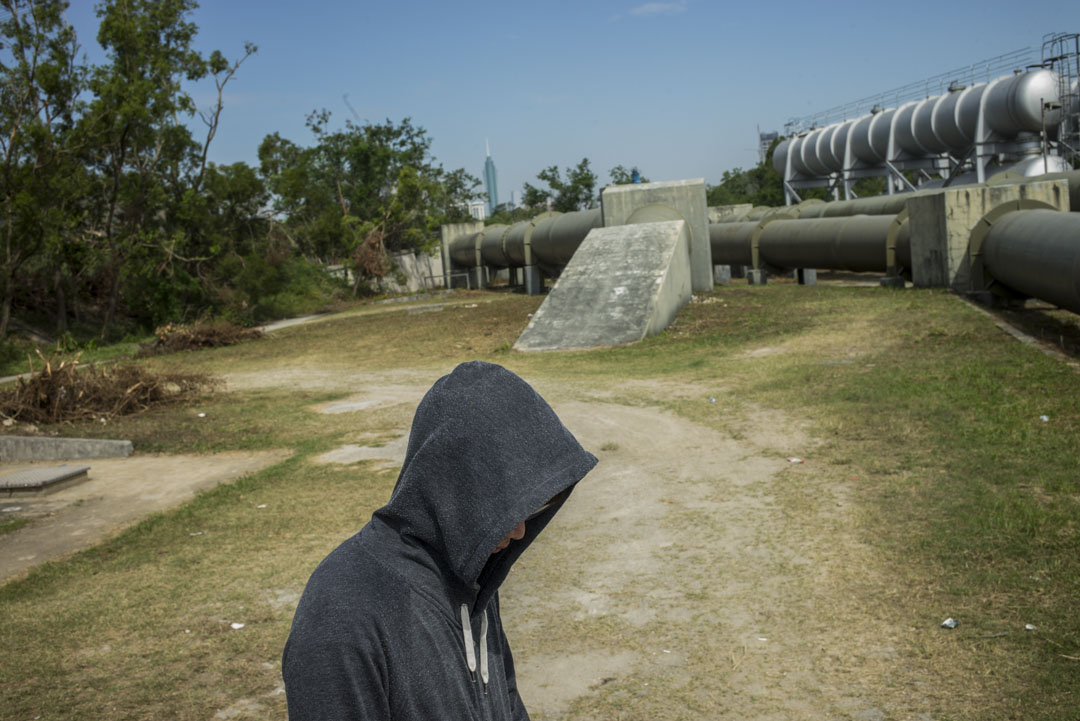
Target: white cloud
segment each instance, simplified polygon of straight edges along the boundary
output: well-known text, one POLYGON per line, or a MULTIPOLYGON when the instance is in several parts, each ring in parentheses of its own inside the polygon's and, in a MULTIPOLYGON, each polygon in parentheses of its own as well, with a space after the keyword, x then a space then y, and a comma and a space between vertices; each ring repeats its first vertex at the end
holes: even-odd
POLYGON ((635 16, 647 16, 665 14, 669 15, 681 13, 686 10, 686 1, 678 2, 651 2, 642 4, 631 9, 629 13, 635 16))

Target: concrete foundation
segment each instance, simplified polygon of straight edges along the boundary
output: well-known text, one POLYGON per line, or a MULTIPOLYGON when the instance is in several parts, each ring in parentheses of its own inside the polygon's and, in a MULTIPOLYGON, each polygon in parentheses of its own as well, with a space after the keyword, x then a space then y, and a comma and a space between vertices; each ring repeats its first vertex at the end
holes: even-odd
POLYGON ((817 269, 801 268, 796 270, 795 277, 799 285, 816 285, 817 281, 817 269))
POLYGON ((730 284, 732 280, 732 267, 728 265, 716 265, 714 268, 714 284, 725 285, 730 284))
POLYGON ((514 346, 516 350, 529 351, 583 349, 632 343, 667 328, 678 310, 691 298, 691 272, 688 249, 690 232, 686 221, 672 221, 593 229, 587 236, 514 346))
POLYGON ((48 468, 34 468, 0 476, 0 498, 6 497, 35 496, 45 495, 82 482, 88 479, 89 466, 64 466, 48 468))
POLYGON ((625 225, 636 210, 648 205, 666 205, 678 212, 688 225, 690 236, 689 248, 692 289, 696 291, 707 291, 713 288, 713 267, 711 259, 711 248, 708 229, 706 191, 704 179, 687 180, 630 185, 609 186, 603 190, 601 201, 604 228, 625 225))
POLYGON ((533 265, 523 266, 524 284, 527 295, 539 295, 543 289, 543 283, 541 274, 537 266, 533 265))
POLYGON ((914 195, 907 200, 911 236, 912 280, 917 287, 947 287, 960 291, 973 291, 969 259, 969 239, 972 230, 983 216, 996 206, 1011 200, 1029 199, 1042 201, 1062 210, 1069 210, 1069 188, 1066 180, 1031 182, 1017 185, 965 186, 944 189, 936 193, 914 195))
POLYGON ((887 276, 879 279, 879 286, 884 288, 903 289, 906 287, 906 280, 901 276, 887 276))
POLYGON ((764 270, 756 269, 747 269, 745 274, 749 285, 763 285, 767 284, 767 274, 764 270))
POLYGON ((133 451, 132 441, 41 437, 31 436, 12 436, 0 435, 0 462, 79 459, 92 458, 127 457, 133 451))

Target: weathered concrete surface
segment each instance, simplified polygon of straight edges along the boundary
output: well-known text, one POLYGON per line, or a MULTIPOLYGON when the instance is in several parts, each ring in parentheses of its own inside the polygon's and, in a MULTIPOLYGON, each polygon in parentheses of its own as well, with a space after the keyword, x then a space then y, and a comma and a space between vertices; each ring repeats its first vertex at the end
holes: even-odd
POLYGON ((707 219, 709 223, 736 222, 744 219, 752 209, 753 205, 749 203, 727 205, 707 207, 707 219))
POLYGON ((0 476, 0 498, 9 497, 45 495, 88 479, 89 466, 71 466, 63 465, 48 467, 27 469, 6 474, 0 476))
POLYGON ((601 201, 604 227, 612 227, 627 224, 635 211, 644 206, 654 204, 666 205, 676 210, 688 224, 690 235, 689 245, 692 289, 696 291, 710 291, 713 287, 713 274, 711 248, 708 231, 708 224, 705 179, 684 180, 630 185, 609 186, 603 190, 601 201))
POLYGON ((664 330, 691 295, 691 273, 688 250, 689 230, 685 220, 593 229, 587 236, 514 346, 515 350, 528 351, 578 349, 627 344, 664 330))
POLYGON ((969 256, 969 240, 971 231, 983 216, 995 207, 1010 200, 1023 199, 1039 200, 1065 211, 1069 211, 1069 188, 1067 180, 1051 180, 1012 185, 982 186, 964 186, 944 189, 936 193, 913 195, 907 202, 911 231, 912 280, 917 287, 947 287, 961 291, 972 290, 969 256))
POLYGON ((4 462, 98 458, 126 457, 131 454, 133 448, 130 440, 110 440, 0 435, 0 462, 4 462))

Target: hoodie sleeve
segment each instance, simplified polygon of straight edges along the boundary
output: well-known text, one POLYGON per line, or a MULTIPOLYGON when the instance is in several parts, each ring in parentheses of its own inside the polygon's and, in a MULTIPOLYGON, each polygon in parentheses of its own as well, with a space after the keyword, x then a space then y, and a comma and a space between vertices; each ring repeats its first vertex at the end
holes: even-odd
POLYGON ((383 661, 362 649, 336 642, 321 642, 313 643, 291 637, 284 650, 282 669, 290 721, 384 721, 391 717, 383 661))

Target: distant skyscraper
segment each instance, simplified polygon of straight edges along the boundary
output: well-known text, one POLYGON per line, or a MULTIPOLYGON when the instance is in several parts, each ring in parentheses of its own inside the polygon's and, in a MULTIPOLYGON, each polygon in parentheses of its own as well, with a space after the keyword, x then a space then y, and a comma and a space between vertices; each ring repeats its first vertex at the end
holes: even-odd
POLYGON ((495 165, 491 157, 489 144, 485 140, 487 157, 485 162, 484 173, 485 185, 488 197, 488 204, 489 214, 493 214, 498 203, 496 171, 495 165))

